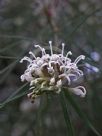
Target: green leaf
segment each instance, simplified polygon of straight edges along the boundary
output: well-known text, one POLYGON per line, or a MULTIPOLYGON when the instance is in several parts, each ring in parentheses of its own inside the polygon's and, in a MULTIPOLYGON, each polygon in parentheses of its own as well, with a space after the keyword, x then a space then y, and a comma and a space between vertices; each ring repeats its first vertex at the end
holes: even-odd
POLYGON ((63 91, 61 91, 60 96, 60 100, 63 112, 66 124, 67 128, 67 129, 69 136, 74 136, 73 125, 72 125, 68 111, 67 104, 65 100, 65 97, 63 91))
MULTIPOLYGON (((14 61, 5 68, 2 70, 0 70, 0 76, 3 75, 1 79, 0 80, 0 84, 2 84, 2 81, 3 83, 6 78, 11 72, 16 65, 25 53, 26 51, 25 50, 23 51, 19 54, 19 58, 18 56, 15 61, 14 61), (4 73, 5 73, 5 74, 4 75, 4 73)), ((28 49, 28 48, 27 47, 27 49, 28 49)))
POLYGON ((0 38, 2 38, 15 39, 26 40, 33 41, 34 39, 30 37, 28 37, 17 35, 10 35, 6 34, 4 35, 0 35, 0 38))
POLYGON ((0 55, 0 59, 17 59, 17 57, 11 56, 6 56, 2 55, 4 56, 0 55))
POLYGON ((67 91, 65 88, 64 93, 68 101, 69 103, 70 101, 70 103, 73 107, 79 116, 79 117, 83 119, 86 124, 97 136, 101 136, 101 135, 96 129, 89 119, 88 118, 80 108, 78 105, 71 96, 68 91, 68 89, 67 91))
POLYGON ((88 18, 92 16, 97 12, 101 11, 102 9, 100 8, 97 9, 91 13, 81 18, 81 22, 80 20, 79 23, 73 28, 71 33, 69 34, 68 39, 69 39, 74 35, 72 34, 76 35, 75 34, 80 27, 86 22, 88 18))
POLYGON ((28 83, 26 83, 23 85, 9 96, 5 101, 0 104, 0 108, 3 108, 4 106, 10 102, 11 102, 27 94, 29 92, 27 90, 28 86, 27 88, 28 83), (21 91, 22 91, 22 92, 21 93, 21 91), (20 92, 20 93, 19 94, 19 92, 20 92))
POLYGON ((0 48, 0 53, 2 53, 8 50, 9 50, 15 46, 18 46, 20 43, 20 41, 17 42, 17 40, 15 44, 15 42, 1 49, 0 48))

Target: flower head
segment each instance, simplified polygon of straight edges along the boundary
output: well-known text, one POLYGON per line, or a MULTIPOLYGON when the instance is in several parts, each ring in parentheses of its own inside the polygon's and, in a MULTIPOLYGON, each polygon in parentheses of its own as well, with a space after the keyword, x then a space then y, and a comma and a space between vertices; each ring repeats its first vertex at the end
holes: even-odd
POLYGON ((30 51, 29 54, 32 56, 30 57, 25 57, 20 61, 21 63, 25 60, 28 61, 27 69, 25 71, 23 75, 21 75, 21 81, 26 81, 30 83, 30 90, 32 90, 32 92, 28 94, 28 97, 31 98, 32 101, 37 97, 42 94, 46 90, 47 92, 52 91, 58 93, 60 93, 62 87, 63 88, 65 86, 72 92, 77 95, 79 95, 82 97, 84 97, 86 93, 86 91, 84 87, 83 86, 79 86, 72 88, 71 85, 73 81, 77 81, 82 75, 83 77, 83 71, 82 71, 78 68, 78 64, 80 60, 84 60, 86 56, 82 55, 78 56, 73 63, 69 56, 70 55, 72 55, 71 51, 68 51, 66 55, 64 57, 64 49, 65 45, 66 44, 62 43, 62 52, 59 54, 54 54, 53 52, 52 45, 52 41, 49 41, 50 48, 50 52, 52 53, 48 54, 46 53, 45 49, 38 45, 35 45, 35 48, 39 48, 41 50, 42 56, 40 57, 36 57, 33 52, 30 51))

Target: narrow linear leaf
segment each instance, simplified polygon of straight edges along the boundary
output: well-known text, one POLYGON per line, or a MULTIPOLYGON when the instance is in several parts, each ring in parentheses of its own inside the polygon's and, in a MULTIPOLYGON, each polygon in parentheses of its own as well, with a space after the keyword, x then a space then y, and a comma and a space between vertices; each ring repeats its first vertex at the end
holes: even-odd
POLYGON ((23 90, 25 88, 27 88, 28 83, 26 83, 23 85, 10 95, 11 96, 7 98, 6 103, 8 101, 15 96, 17 95, 15 94, 17 94, 23 90))
POLYGON ((18 61, 19 60, 16 60, 14 61, 5 68, 2 70, 0 70, 0 75, 7 71, 9 69, 15 66, 18 61))
POLYGON ((7 104, 10 102, 11 102, 27 94, 28 93, 27 89, 28 89, 27 85, 29 84, 27 83, 25 84, 18 89, 16 90, 18 91, 16 91, 9 96, 5 101, 0 104, 0 108, 2 108, 7 104), (22 91, 24 92, 21 92, 22 91), (20 92, 20 93, 19 94, 19 92, 20 92))
POLYGON ((11 44, 1 49, 0 48, 0 53, 2 53, 14 47, 15 46, 20 45, 18 44, 22 41, 18 41, 18 43, 16 40, 16 43, 11 44))
POLYGON ((30 37, 28 37, 17 35, 9 35, 5 34, 7 35, 1 35, 0 33, 0 38, 4 38, 15 39, 26 40, 33 41, 34 39, 30 37))
MULTIPOLYGON (((4 69, 0 71, 0 75, 4 74, 3 75, 3 76, 0 80, 0 84, 2 84, 2 83, 5 79, 11 72, 16 65, 24 54, 25 54, 26 51, 24 50, 23 52, 19 54, 19 57, 5 68, 4 69), (6 72, 5 73, 5 74, 2 73, 6 72)), ((28 48, 27 49, 28 51, 28 48)))
POLYGON ((88 118, 80 108, 71 96, 68 91, 68 89, 67 91, 65 88, 64 93, 68 101, 69 103, 70 101, 70 103, 73 107, 79 116, 80 117, 83 119, 86 124, 97 136, 101 136, 101 135, 96 129, 89 119, 88 118))
POLYGON ((102 8, 98 8, 100 9, 97 9, 88 15, 83 18, 82 19, 78 24, 78 25, 75 26, 75 28, 73 28, 72 32, 69 34, 68 38, 70 39, 71 36, 72 38, 73 33, 74 35, 76 31, 86 22, 88 18, 95 14, 97 12, 101 11, 102 9, 102 8))
POLYGON ((0 59, 17 59, 17 57, 11 56, 4 56, 0 55, 0 59))
POLYGON ((61 91, 60 96, 60 100, 63 112, 66 124, 67 128, 67 129, 69 136, 74 136, 73 126, 72 125, 68 111, 67 105, 65 99, 65 97, 63 91, 61 91))

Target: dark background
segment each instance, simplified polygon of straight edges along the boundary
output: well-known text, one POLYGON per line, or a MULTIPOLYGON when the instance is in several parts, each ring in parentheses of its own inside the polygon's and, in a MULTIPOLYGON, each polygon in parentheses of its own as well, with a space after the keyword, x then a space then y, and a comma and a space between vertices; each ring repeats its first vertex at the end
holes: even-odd
POLYGON ((96 136, 96 135, 91 128, 87 119, 83 119, 79 113, 78 117, 78 111, 84 113, 89 119, 96 130, 102 135, 102 60, 101 56, 102 54, 102 0, 37 0, 0 0, 0 136, 63 136, 67 136, 67 130, 66 123, 64 119, 63 112, 60 101, 59 95, 48 95, 44 94, 36 100, 34 104, 31 104, 29 99, 27 98, 26 94, 28 91, 28 86, 24 87, 20 80, 20 75, 24 72, 26 64, 20 64, 19 61, 22 57, 28 54, 29 50, 34 50, 37 55, 37 53, 33 46, 35 44, 39 44, 44 47, 48 49, 48 41, 51 40, 53 41, 53 48, 57 47, 56 51, 61 48, 61 43, 64 42, 66 43, 66 48, 65 53, 70 50, 72 51, 73 55, 73 60, 81 54, 85 55, 86 57, 85 61, 80 65, 84 72, 84 76, 81 82, 85 87, 87 91, 87 95, 85 98, 81 98, 72 94, 72 98, 75 100, 77 105, 80 106, 81 111, 75 110, 75 107, 68 103, 68 110, 71 121, 75 131, 75 136, 96 136))

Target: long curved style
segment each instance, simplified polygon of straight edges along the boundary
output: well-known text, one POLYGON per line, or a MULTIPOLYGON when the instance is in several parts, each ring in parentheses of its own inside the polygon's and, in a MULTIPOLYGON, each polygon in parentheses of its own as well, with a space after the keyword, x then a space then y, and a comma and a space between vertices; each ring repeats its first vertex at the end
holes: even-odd
POLYGON ((23 75, 21 75, 21 82, 26 81, 30 83, 30 90, 34 90, 32 92, 28 94, 28 98, 29 97, 33 100, 37 97, 38 97, 41 91, 41 89, 47 88, 48 91, 52 90, 57 93, 60 93, 62 87, 66 86, 68 89, 69 90, 75 94, 81 96, 81 97, 85 97, 86 93, 86 89, 82 86, 79 86, 72 88, 71 85, 73 81, 77 81, 79 78, 83 76, 83 71, 79 69, 77 64, 80 63, 78 62, 85 59, 85 56, 83 55, 78 56, 73 63, 69 56, 69 55, 73 55, 71 51, 68 51, 66 55, 64 57, 64 49, 65 45, 66 44, 62 43, 62 50, 60 54, 54 54, 53 52, 52 45, 52 41, 49 41, 50 49, 51 53, 49 54, 46 53, 45 49, 40 46, 41 45, 36 45, 33 47, 38 48, 41 50, 42 56, 40 57, 36 57, 34 53, 31 51, 29 52, 30 56, 31 57, 26 57, 26 55, 23 59, 22 58, 20 62, 21 64, 24 60, 28 61, 27 69, 25 71, 23 75), (36 89, 39 84, 40 86, 40 92, 37 88, 37 91, 36 89))

